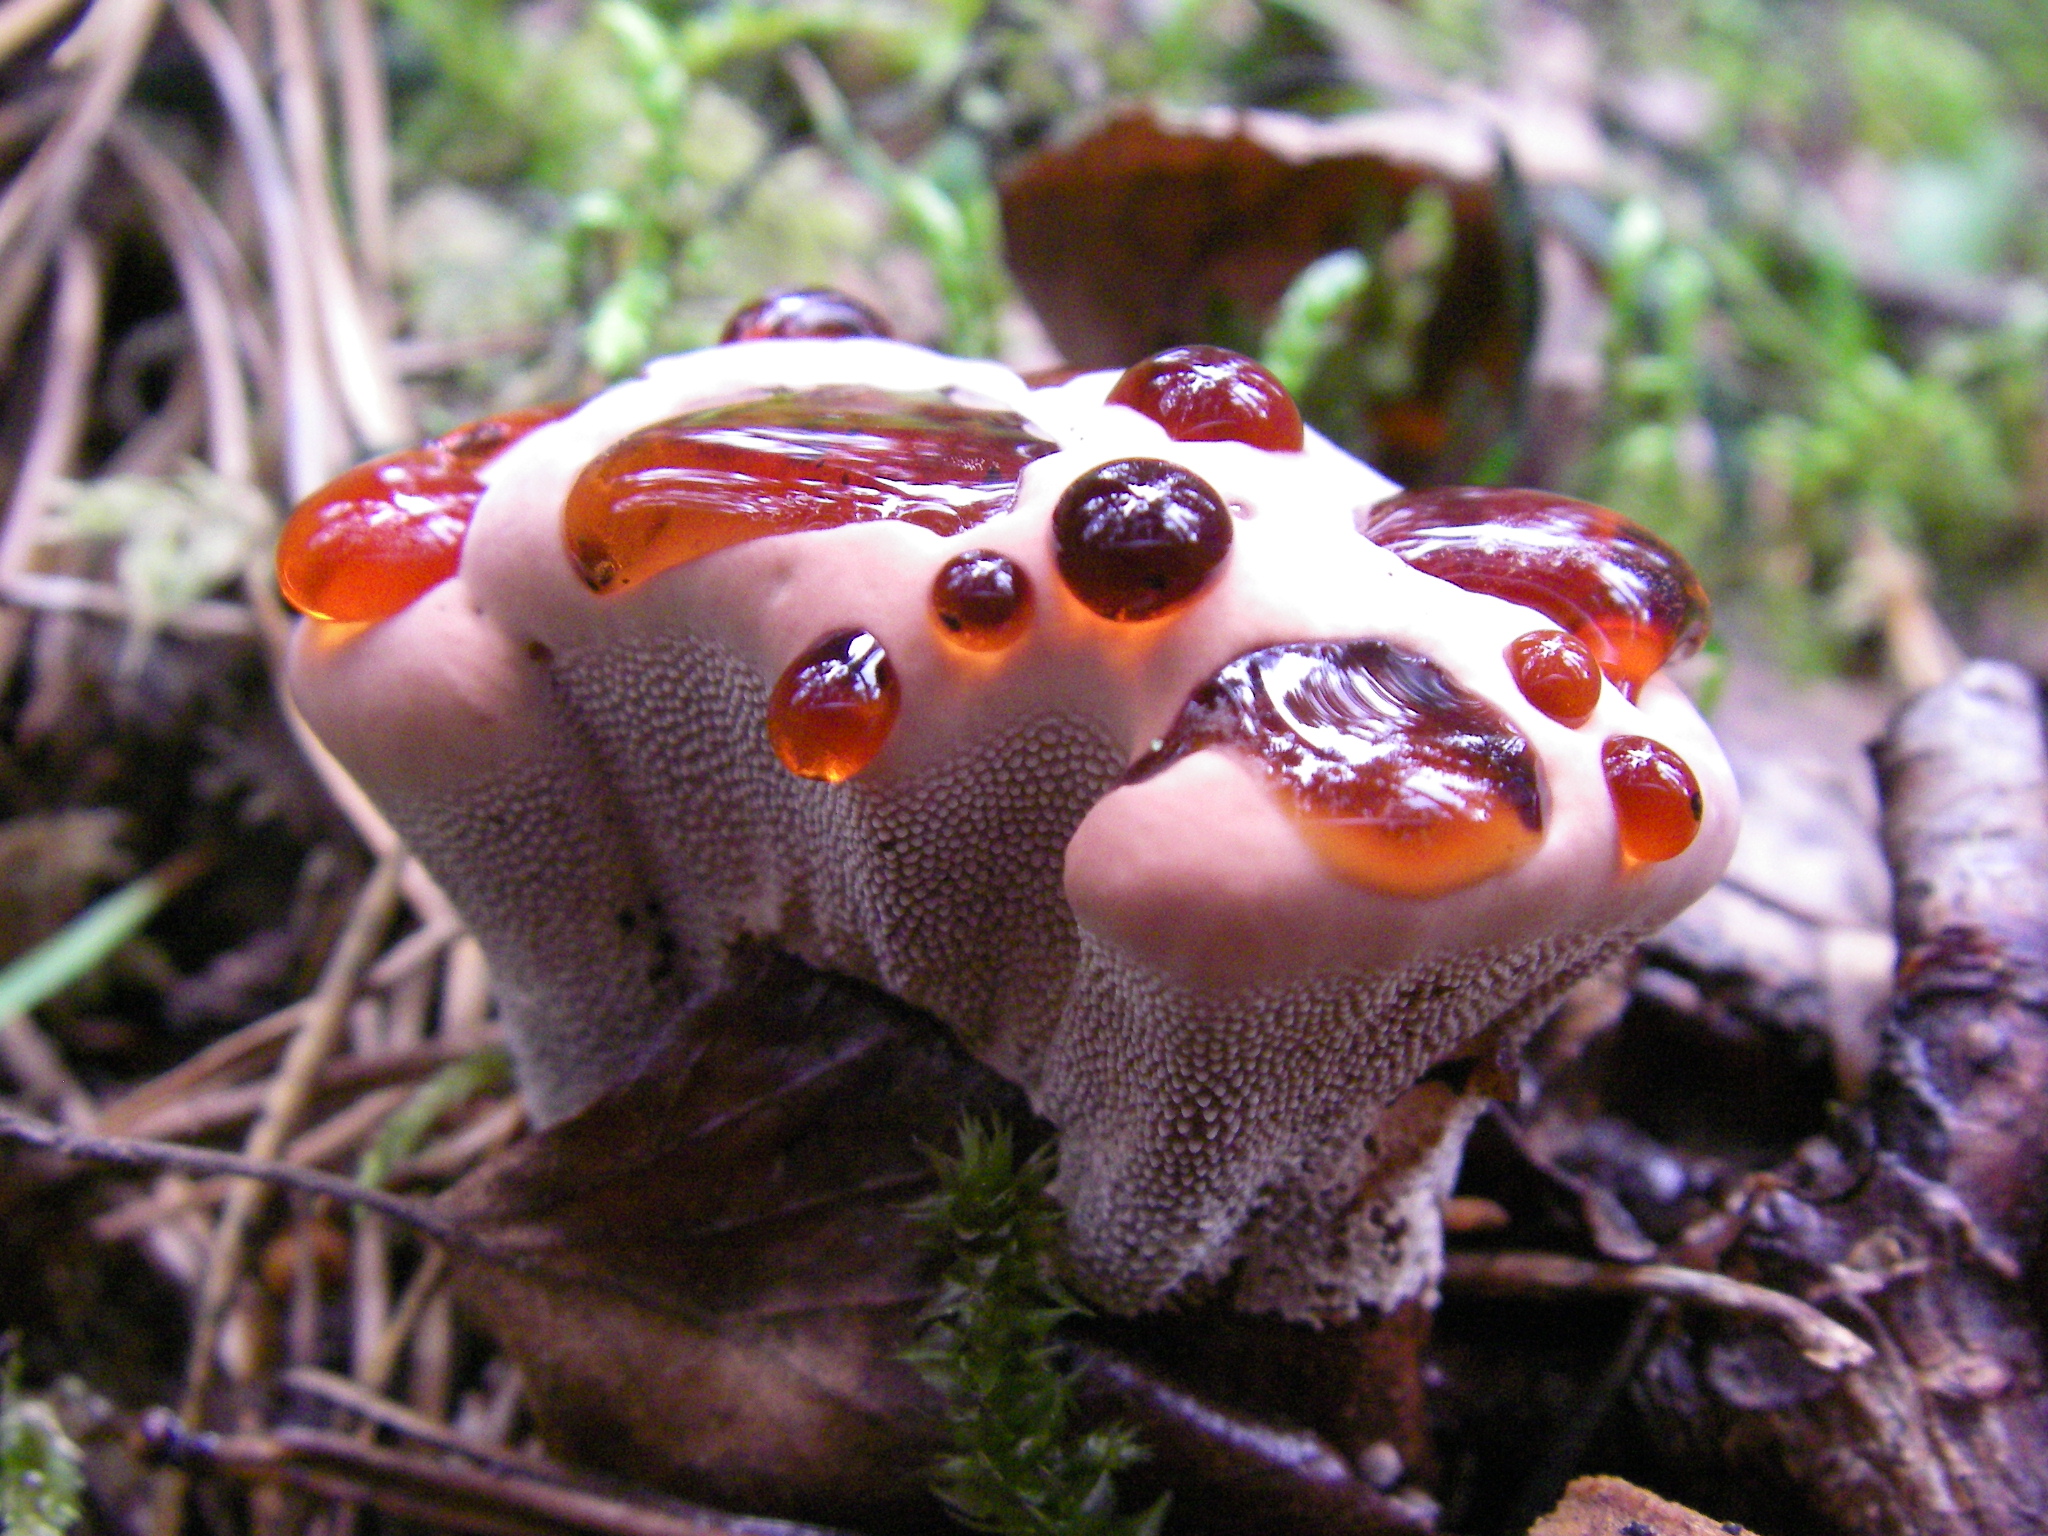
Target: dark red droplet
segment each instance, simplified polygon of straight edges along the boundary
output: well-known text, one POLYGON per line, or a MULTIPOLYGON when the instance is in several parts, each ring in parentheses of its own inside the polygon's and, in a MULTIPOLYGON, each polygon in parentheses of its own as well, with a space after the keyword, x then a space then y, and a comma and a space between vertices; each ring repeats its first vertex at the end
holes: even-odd
POLYGON ((1031 583, 1025 570, 1010 558, 994 551, 974 550, 953 557, 941 569, 933 583, 932 602, 935 620, 950 640, 970 651, 993 651, 1009 646, 1022 635, 1028 624, 1032 602, 1031 583))
POLYGON ((1205 345, 1187 345, 1168 349, 1130 366, 1114 385, 1105 403, 1130 407, 1156 422, 1176 441, 1235 441, 1271 451, 1299 451, 1304 445, 1304 431, 1299 411, 1279 379, 1256 361, 1227 349, 1205 345))
POLYGON ((1603 682, 1599 667, 1584 644, 1562 630, 1538 630, 1518 637, 1507 646, 1506 661, 1520 691, 1536 708, 1552 718, 1575 728, 1584 723, 1597 707, 1603 682))
POLYGON ((484 489, 480 471, 528 432, 567 413, 571 406, 562 404, 509 412, 472 423, 425 444, 358 465, 297 504, 280 537, 275 563, 284 598, 297 610, 319 620, 370 623, 394 615, 457 570, 466 529, 484 489))
POLYGON ((1662 862, 1682 854, 1696 836, 1703 817, 1703 798, 1696 779, 1686 762, 1665 745, 1638 735, 1615 735, 1602 744, 1602 768, 1615 809, 1622 850, 1628 859, 1639 862, 1662 862))
POLYGON ((900 691, 893 667, 877 637, 863 630, 843 630, 824 637, 790 663, 771 690, 765 727, 772 747, 784 767, 799 777, 833 783, 844 782, 864 769, 886 742, 900 708, 900 691))
POLYGON ((1132 621, 1158 617, 1189 600, 1227 556, 1233 537, 1232 520, 1221 498, 1205 481, 1177 465, 1158 459, 1132 458, 1107 462, 1081 475, 1067 489, 1053 511, 1052 526, 1057 566, 1065 582, 1083 604, 1106 619, 1132 621))
POLYGON ((862 386, 830 386, 698 410, 632 433, 594 458, 571 487, 564 512, 564 535, 573 563, 593 591, 608 592, 732 545, 764 537, 894 518, 950 537, 1009 508, 1025 464, 1057 448, 1014 413, 962 405, 935 394, 900 394, 862 386))
POLYGON ((1668 660, 1683 658, 1698 649, 1708 632, 1709 610, 1704 590, 1682 556, 1648 531, 1606 508, 1543 491, 1444 487, 1401 493, 1359 515, 1360 531, 1416 568, 1466 589, 1530 606, 1571 633, 1590 649, 1604 673, 1631 697, 1668 660))
POLYGON ((1314 847, 1337 870, 1361 885, 1398 896, 1428 898, 1472 885, 1513 867, 1531 854, 1540 842, 1542 823, 1535 752, 1504 715, 1426 658, 1377 640, 1278 645, 1239 656, 1195 691, 1158 746, 1133 765, 1128 778, 1139 782, 1203 747, 1228 746, 1244 752, 1260 765, 1314 847))
POLYGON ((889 337, 892 333, 888 323, 868 306, 846 294, 830 289, 805 289, 773 293, 738 311, 727 323, 720 337, 721 343, 766 339, 889 337))

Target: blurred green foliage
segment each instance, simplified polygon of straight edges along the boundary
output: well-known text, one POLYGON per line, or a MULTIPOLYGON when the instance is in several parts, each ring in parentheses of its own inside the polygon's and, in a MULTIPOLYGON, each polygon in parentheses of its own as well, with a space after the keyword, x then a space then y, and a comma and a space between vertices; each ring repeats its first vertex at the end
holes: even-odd
MULTIPOLYGON (((1858 561, 1872 531, 1933 563, 1952 605, 2041 566, 2048 523, 2048 219, 2048 29, 2030 0, 1571 0, 1598 53, 1598 100, 1614 170, 1569 238, 1595 266, 1611 307, 1599 417, 1562 486, 1622 506, 1686 548, 1722 592, 1747 593, 1779 626, 1785 651, 1825 665, 1848 658, 1859 635, 1858 561), (1622 96, 1635 87, 1699 96, 1698 131, 1664 141, 1630 126, 1622 96), (1880 188, 1881 212, 1852 219, 1860 188, 1880 188)), ((587 382, 623 374, 652 353, 709 342, 732 309, 771 287, 836 282, 877 300, 908 337, 965 353, 1008 352, 1027 333, 1001 263, 996 184, 1005 165, 1093 111, 1134 96, 1333 113, 1385 104, 1417 70, 1510 92, 1523 65, 1520 9, 1494 0, 1181 0, 1116 7, 1057 0, 599 0, 562 6, 479 0, 391 0, 411 217, 462 188, 498 209, 492 241, 418 240, 407 259, 408 299, 421 319, 463 327, 574 326, 587 382)), ((1361 404, 1397 396, 1412 365, 1414 330, 1433 292, 1435 208, 1423 197, 1297 279, 1260 348, 1332 436, 1352 438, 1361 404)), ((1484 462, 1511 473, 1512 439, 1484 462)))
POLYGON ((65 1536, 81 1519, 84 1482, 81 1452, 64 1431, 49 1403, 19 1390, 19 1356, 10 1356, 0 1371, 0 1531, 9 1536, 65 1536))

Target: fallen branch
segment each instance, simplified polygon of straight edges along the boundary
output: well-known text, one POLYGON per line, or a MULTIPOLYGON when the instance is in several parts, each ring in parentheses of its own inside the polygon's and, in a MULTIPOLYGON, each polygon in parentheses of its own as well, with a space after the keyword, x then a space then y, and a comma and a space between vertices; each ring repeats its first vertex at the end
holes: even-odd
POLYGON ((1565 1255, 1526 1252, 1452 1253, 1446 1259, 1445 1284, 1465 1289, 1503 1293, 1546 1292, 1560 1294, 1654 1296, 1767 1321, 1781 1327, 1807 1361, 1827 1372, 1838 1373, 1867 1365, 1875 1355, 1872 1347, 1855 1333, 1795 1296, 1712 1272, 1664 1264, 1627 1265, 1579 1259, 1565 1255))

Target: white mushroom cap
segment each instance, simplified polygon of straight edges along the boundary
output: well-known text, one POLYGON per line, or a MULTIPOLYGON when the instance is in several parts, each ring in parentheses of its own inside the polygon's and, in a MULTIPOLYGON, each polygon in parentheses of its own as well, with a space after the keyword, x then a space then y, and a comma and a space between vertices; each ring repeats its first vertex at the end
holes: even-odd
POLYGON ((1296 454, 1225 442, 1177 442, 1136 410, 1103 404, 1114 374, 1033 391, 1009 371, 879 339, 746 341, 666 360, 522 440, 490 466, 456 577, 374 626, 308 624, 295 647, 290 683, 311 724, 378 799, 469 916, 494 961, 529 1103, 543 1123, 576 1112, 678 1024, 691 998, 716 985, 735 940, 767 937, 816 964, 874 981, 934 1013, 1057 1125, 1076 1279, 1104 1305, 1137 1310, 1240 1264, 1240 1303, 1313 1319, 1394 1303, 1434 1281, 1435 1209, 1472 1106, 1446 1089, 1401 1096, 1486 1031, 1531 1023, 1566 985, 1697 897, 1725 866, 1738 820, 1735 787, 1711 734, 1674 685, 1654 677, 1634 703, 1608 685, 1586 724, 1561 725, 1525 700, 1503 660, 1508 642, 1552 621, 1416 571, 1356 532, 1354 516, 1394 487, 1313 434, 1296 454), (1202 748, 1139 782, 1120 782, 1219 668, 1265 646, 1364 637, 1425 657, 1525 736, 1535 760, 1543 830, 1529 856, 1492 876, 1433 897, 1395 896, 1348 879, 1315 851, 1257 763, 1226 745, 1202 748), (1058 448, 1027 465, 1011 508, 955 536, 884 520, 742 542, 601 596, 583 584, 563 546, 563 504, 588 461, 631 431, 711 404, 833 385, 928 393, 1019 414, 1058 448), (1050 526, 1060 495, 1098 464, 1130 457, 1172 461, 1210 485, 1233 512, 1230 553, 1191 602, 1157 619, 1120 623, 1088 609, 1061 581, 1050 526), (793 776, 774 757, 762 723, 775 679, 821 637, 850 628, 878 638, 900 683, 901 715, 866 768, 836 785, 793 776), (1690 765, 1705 807, 1692 845, 1660 863, 1625 860, 1599 753, 1615 733, 1652 737, 1690 765), (930 612, 934 574, 965 550, 999 551, 1027 572, 1037 599, 1029 627, 1006 649, 975 653, 947 640, 930 612))

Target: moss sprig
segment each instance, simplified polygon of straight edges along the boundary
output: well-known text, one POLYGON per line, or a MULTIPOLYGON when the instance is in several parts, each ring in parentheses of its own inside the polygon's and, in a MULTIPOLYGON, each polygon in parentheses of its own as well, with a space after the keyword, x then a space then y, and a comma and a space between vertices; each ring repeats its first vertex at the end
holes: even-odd
POLYGON ((1073 1423, 1075 1382, 1056 1336, 1060 1325, 1085 1310, 1054 1276, 1062 1216, 1047 1191, 1055 1166, 1049 1145, 1019 1160, 1009 1129, 969 1120, 961 1124, 958 1155, 934 1155, 941 1189, 913 1212, 947 1265, 909 1359, 944 1397, 953 1450, 934 1467, 933 1489, 965 1524, 1004 1536, 1157 1536, 1167 1510, 1165 1496, 1137 1515, 1118 1514, 1114 1475, 1144 1459, 1145 1451, 1128 1427, 1115 1425, 1082 1432, 1073 1423))

